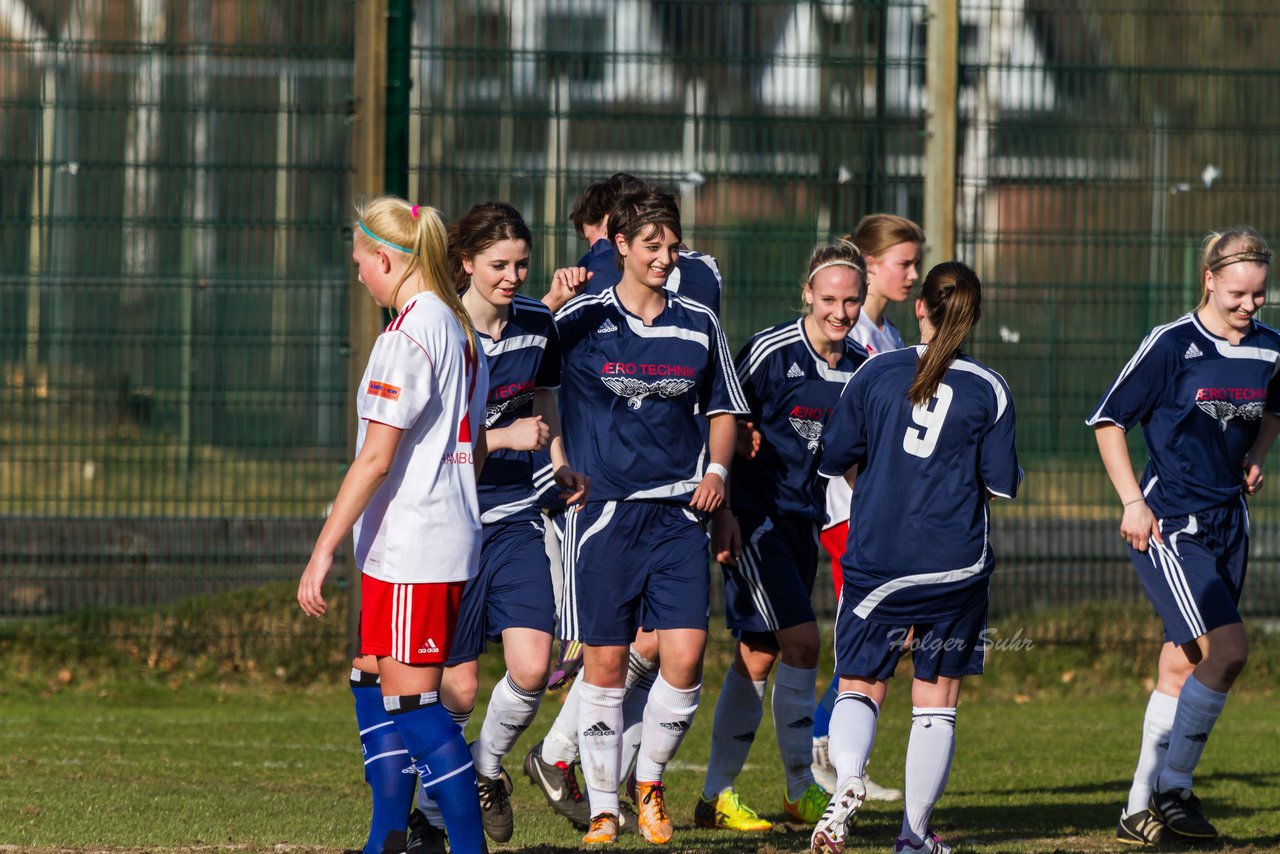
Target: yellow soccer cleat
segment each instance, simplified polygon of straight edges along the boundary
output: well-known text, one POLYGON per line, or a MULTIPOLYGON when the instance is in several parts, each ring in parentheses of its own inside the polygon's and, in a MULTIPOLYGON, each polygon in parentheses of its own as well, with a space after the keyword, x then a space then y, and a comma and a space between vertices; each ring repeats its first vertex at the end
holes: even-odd
POLYGON ((605 812, 601 812, 591 818, 589 829, 583 838, 583 844, 590 845, 610 844, 616 842, 619 831, 619 823, 616 815, 605 812))
POLYGON ((799 822, 809 825, 814 825, 821 818, 828 805, 831 796, 816 783, 811 783, 799 799, 793 803, 784 793, 784 809, 788 816, 799 822))
POLYGON ((672 823, 665 807, 664 791, 662 782, 637 782, 635 792, 639 823, 639 830, 646 840, 653 844, 666 844, 672 838, 672 823))
POLYGON ((772 830, 772 823, 760 817, 754 810, 742 803, 737 793, 730 789, 722 792, 713 800, 706 800, 700 797, 694 811, 694 824, 700 827, 733 830, 743 832, 759 832, 772 830))

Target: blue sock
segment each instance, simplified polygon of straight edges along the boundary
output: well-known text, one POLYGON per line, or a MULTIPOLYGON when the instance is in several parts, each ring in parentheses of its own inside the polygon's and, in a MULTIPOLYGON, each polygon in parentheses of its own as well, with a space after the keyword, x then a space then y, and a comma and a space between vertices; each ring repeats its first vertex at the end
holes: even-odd
POLYGON ((390 717, 384 708, 377 676, 353 670, 351 685, 364 760, 365 779, 372 791, 372 816, 368 838, 363 849, 363 854, 381 854, 385 847, 402 850, 405 840, 407 819, 411 808, 417 779, 412 761, 390 717))
POLYGON ((457 854, 480 854, 485 850, 475 774, 470 751, 460 730, 433 693, 383 698, 392 718, 417 767, 422 787, 439 808, 443 817, 451 851, 457 854))
POLYGON ((830 684, 817 703, 813 715, 814 720, 812 734, 815 739, 825 737, 829 735, 830 724, 833 707, 838 694, 838 688, 839 676, 833 676, 830 684))

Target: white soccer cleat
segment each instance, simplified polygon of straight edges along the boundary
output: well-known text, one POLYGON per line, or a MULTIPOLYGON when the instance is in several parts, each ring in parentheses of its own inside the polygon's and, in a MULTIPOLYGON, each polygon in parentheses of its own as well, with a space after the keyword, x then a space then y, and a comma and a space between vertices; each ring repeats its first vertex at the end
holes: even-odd
POLYGON ((811 853, 816 854, 842 854, 845 848, 848 831, 865 799, 865 786, 862 778, 852 777, 839 786, 822 816, 818 821, 811 835, 811 853))

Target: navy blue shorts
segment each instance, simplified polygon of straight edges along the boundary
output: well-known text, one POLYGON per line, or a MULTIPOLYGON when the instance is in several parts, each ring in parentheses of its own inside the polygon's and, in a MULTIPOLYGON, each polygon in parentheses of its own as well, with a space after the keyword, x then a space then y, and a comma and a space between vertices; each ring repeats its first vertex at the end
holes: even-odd
POLYGON ((740 640, 778 648, 774 632, 816 620, 811 599, 816 572, 819 544, 814 521, 793 517, 760 517, 743 514, 738 517, 743 543, 742 553, 737 567, 724 565, 726 624, 740 640))
POLYGON ((1140 552, 1130 547, 1130 556, 1148 596, 1164 623, 1166 640, 1180 645, 1190 642, 1216 628, 1242 622, 1238 605, 1247 571, 1249 536, 1248 508, 1242 499, 1188 516, 1159 519, 1164 546, 1151 541, 1148 551, 1140 552))
POLYGON ((555 605, 548 558, 545 551, 544 530, 540 522, 521 521, 484 525, 479 574, 467 584, 462 598, 455 635, 447 664, 451 666, 476 660, 487 648, 487 640, 497 640, 506 628, 528 628, 551 633, 555 626, 555 605))
POLYGON ((853 607, 847 607, 842 594, 837 611, 835 638, 835 672, 838 676, 882 681, 891 678, 903 653, 911 652, 915 678, 930 681, 938 677, 958 677, 982 674, 988 642, 986 627, 988 599, 983 595, 979 607, 970 608, 951 618, 931 623, 890 624, 869 622, 856 615, 853 607))
POLYGON ((564 547, 566 582, 560 626, 561 637, 596 646, 629 646, 638 627, 649 629, 707 629, 709 614, 709 568, 708 533, 692 510, 676 505, 644 501, 589 502, 580 512, 567 513, 564 547))

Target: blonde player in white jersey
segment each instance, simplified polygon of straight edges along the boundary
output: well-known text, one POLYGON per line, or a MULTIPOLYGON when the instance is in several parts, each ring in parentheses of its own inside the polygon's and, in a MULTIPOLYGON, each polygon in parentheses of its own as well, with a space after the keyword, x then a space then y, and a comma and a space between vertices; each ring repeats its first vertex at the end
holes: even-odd
POLYGON ((377 303, 397 315, 376 341, 356 396, 359 425, 356 456, 344 479, 299 584, 298 602, 306 613, 320 618, 328 609, 321 592, 336 550, 352 530, 357 564, 362 571, 361 664, 375 657, 386 716, 380 721, 360 721, 362 735, 394 730, 416 767, 423 786, 441 808, 454 853, 478 854, 484 846, 472 758, 461 732, 439 702, 437 693, 466 582, 477 574, 482 530, 476 490, 477 471, 485 452, 483 434, 488 376, 472 322, 453 287, 446 265, 447 233, 437 211, 384 195, 364 205, 353 230, 353 258, 361 280, 377 303))
MULTIPOLYGON (((925 238, 923 230, 913 221, 896 215, 879 213, 867 215, 860 220, 853 233, 844 235, 843 239, 853 243, 862 251, 867 270, 867 292, 861 312, 849 335, 872 355, 902 348, 906 345, 897 328, 886 315, 888 304, 905 302, 919 277, 918 266, 925 238)), ((831 559, 833 581, 838 599, 842 584, 841 560, 847 543, 849 516, 852 492, 842 478, 829 480, 826 496, 826 518, 819 538, 831 559)), ((813 772, 816 781, 830 792, 835 785, 835 774, 828 755, 828 728, 838 688, 834 679, 814 711, 813 772)), ((879 785, 866 778, 867 799, 891 801, 901 798, 901 791, 879 785)), ((883 695, 875 700, 882 703, 883 695)))

